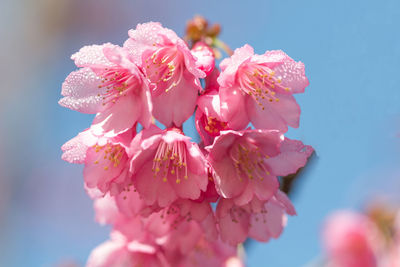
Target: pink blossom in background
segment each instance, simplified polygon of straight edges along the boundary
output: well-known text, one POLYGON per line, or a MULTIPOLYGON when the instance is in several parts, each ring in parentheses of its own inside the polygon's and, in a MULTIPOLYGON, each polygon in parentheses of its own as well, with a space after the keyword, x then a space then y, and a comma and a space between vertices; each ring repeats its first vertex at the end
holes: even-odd
POLYGON ((199 267, 203 266, 214 267, 243 267, 244 265, 241 259, 237 257, 237 249, 233 246, 227 244, 219 240, 213 241, 215 242, 210 242, 204 239, 202 239, 196 244, 196 248, 176 266, 183 267, 190 266, 199 267))
POLYGON ((222 105, 222 117, 232 129, 240 130, 246 127, 250 121, 256 128, 267 129, 276 129, 286 133, 288 125, 295 128, 299 127, 300 108, 292 94, 304 92, 305 87, 309 84, 308 80, 305 75, 304 66, 301 62, 296 62, 288 56, 283 51, 268 51, 261 55, 254 54, 253 48, 248 44, 243 47, 236 49, 232 57, 223 60, 220 65, 222 71, 218 79, 220 87, 219 91, 222 105))
POLYGON ((79 52, 75 53, 72 57, 78 67, 82 67, 77 71, 73 72, 68 76, 63 84, 62 93, 64 97, 59 101, 60 105, 85 113, 97 113, 91 128, 95 135, 115 136, 128 130, 133 127, 138 122, 147 128, 151 122, 151 117, 152 105, 150 97, 149 85, 142 73, 134 63, 129 60, 126 49, 110 44, 96 45, 83 47, 79 52))
POLYGON ((94 249, 90 255, 86 267, 125 267, 138 266, 161 267, 167 267, 172 266, 167 261, 162 253, 162 252, 156 250, 154 247, 132 241, 130 243, 124 236, 117 232, 113 232, 111 235, 111 240, 105 242, 94 249))
POLYGON ((191 116, 195 108, 197 98, 201 88, 199 78, 204 78, 205 74, 196 63, 196 59, 191 53, 186 43, 171 30, 162 27, 160 23, 149 22, 151 23, 139 24, 135 30, 129 30, 129 38, 124 45, 131 53, 132 57, 136 59, 150 81, 154 87, 152 91, 154 109, 153 113, 156 119, 168 127, 174 126, 179 127, 191 116))
POLYGON ((374 224, 367 216, 349 211, 340 211, 333 214, 328 218, 323 231, 323 238, 328 257, 332 267, 372 267, 379 266, 377 258, 379 250, 383 240, 379 234, 378 230, 374 224))

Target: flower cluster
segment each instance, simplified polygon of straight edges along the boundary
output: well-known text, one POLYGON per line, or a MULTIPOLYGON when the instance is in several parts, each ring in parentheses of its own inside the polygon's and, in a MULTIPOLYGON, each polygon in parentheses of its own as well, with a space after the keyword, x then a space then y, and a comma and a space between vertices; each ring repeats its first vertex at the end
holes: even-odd
POLYGON ((95 203, 97 222, 113 225, 110 240, 97 247, 89 257, 88 266, 244 266, 235 247, 249 238, 265 242, 280 235, 287 221, 286 215, 295 215, 296 211, 287 196, 279 188, 279 177, 294 173, 305 164, 313 149, 299 141, 283 136, 289 127, 299 127, 300 108, 292 94, 302 93, 308 84, 303 63, 295 61, 281 51, 268 51, 261 55, 255 54, 252 47, 248 45, 236 49, 231 57, 225 59, 216 67, 215 45, 197 39, 190 47, 172 31, 157 23, 138 24, 135 30, 129 30, 129 39, 121 46, 109 44, 86 46, 72 56, 79 70, 72 72, 66 79, 62 87, 61 105, 80 112, 96 114, 91 126, 63 145, 63 159, 69 162, 84 164, 85 187, 95 203), (202 140, 198 145, 182 131, 182 124, 194 115, 197 130, 202 140))

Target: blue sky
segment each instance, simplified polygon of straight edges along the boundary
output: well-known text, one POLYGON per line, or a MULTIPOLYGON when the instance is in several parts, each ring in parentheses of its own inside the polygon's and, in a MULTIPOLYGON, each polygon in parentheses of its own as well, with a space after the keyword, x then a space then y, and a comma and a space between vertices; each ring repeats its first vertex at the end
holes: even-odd
MULTIPOLYGON (((90 10, 91 6, 108 5, 97 15, 104 18, 106 27, 99 29, 93 17, 80 16, 79 25, 72 26, 49 41, 49 51, 24 62, 26 71, 10 84, 19 84, 20 92, 8 93, 9 87, 2 86, 8 101, 2 101, 0 118, 4 126, 0 131, 3 141, 5 176, 4 182, 9 189, 7 206, 2 221, 5 226, 0 248, 4 252, 0 260, 14 266, 50 266, 68 259, 83 264, 92 248, 107 238, 109 229, 94 223, 91 202, 83 190, 81 167, 61 162, 59 146, 89 125, 92 118, 57 106, 62 80, 75 68, 69 59, 70 55, 84 45, 109 41, 120 44, 127 38, 127 30, 141 22, 158 21, 182 35, 187 20, 196 14, 201 14, 211 21, 221 23, 223 31, 220 38, 234 48, 250 43, 258 54, 266 50, 281 49, 293 58, 305 63, 310 84, 305 93, 296 97, 302 108, 300 128, 289 130, 288 137, 300 139, 315 148, 317 156, 300 181, 292 197, 299 216, 290 219, 282 237, 267 244, 253 242, 247 253, 248 266, 296 267, 305 265, 321 253, 319 235, 324 217, 335 209, 346 208, 361 209, 366 200, 378 195, 394 196, 400 187, 400 144, 398 134, 400 130, 400 76, 399 72, 400 50, 400 2, 395 0, 379 1, 299 1, 293 0, 225 1, 131 1, 115 0, 112 5, 103 0, 86 0, 83 10, 90 10)), ((30 18, 36 18, 28 9, 28 5, 22 1, 18 3, 6 0, 3 9, 15 16, 2 16, 0 23, 10 26, 1 28, 5 35, 18 41, 18 30, 25 31, 30 18)), ((16 44, 18 49, 30 51, 30 42, 16 44)))

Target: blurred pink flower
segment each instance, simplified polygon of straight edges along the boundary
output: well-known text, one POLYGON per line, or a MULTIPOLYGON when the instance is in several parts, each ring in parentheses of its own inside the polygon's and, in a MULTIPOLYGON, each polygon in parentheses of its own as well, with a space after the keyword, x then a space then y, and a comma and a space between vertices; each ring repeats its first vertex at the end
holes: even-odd
POLYGON ((66 79, 62 87, 62 94, 64 97, 58 102, 62 106, 85 113, 97 113, 91 128, 94 134, 112 137, 117 135, 133 127, 138 121, 145 127, 150 126, 152 115, 151 117, 152 105, 148 82, 135 64, 128 59, 128 55, 126 49, 108 43, 103 45, 98 45, 86 46, 72 56, 72 58, 80 69, 71 73, 66 79))
POLYGON ((165 258, 162 252, 155 247, 147 244, 143 244, 136 241, 129 241, 122 235, 116 231, 111 234, 111 240, 104 242, 93 250, 90 255, 86 267, 125 267, 138 266, 161 267, 172 267, 165 258))
POLYGON ((379 231, 371 220, 367 216, 350 211, 339 211, 329 216, 323 230, 323 239, 328 256, 328 259, 332 266, 337 267, 373 267, 378 266, 377 255, 383 240, 381 238, 379 231))
MULTIPOLYGON (((214 215, 209 202, 196 202, 188 200, 179 200, 168 206, 150 214, 145 215, 130 211, 126 213, 126 207, 123 203, 115 204, 119 201, 122 202, 127 201, 128 207, 132 202, 126 198, 116 199, 119 197, 108 197, 95 199, 96 218, 100 219, 104 222, 113 224, 113 233, 120 237, 118 240, 124 242, 119 242, 118 251, 124 251, 124 254, 131 255, 133 251, 131 250, 133 245, 137 248, 146 249, 143 253, 158 254, 162 253, 166 257, 171 266, 178 266, 178 262, 186 261, 187 255, 196 252, 199 241, 208 242, 213 242, 217 237, 217 230, 215 226, 214 215)), ((143 201, 138 197, 137 193, 132 191, 126 192, 136 198, 136 206, 143 206, 143 201)), ((94 260, 101 256, 97 255, 92 257, 94 260)), ((117 257, 123 257, 120 253, 117 257)))
POLYGON ((250 121, 256 128, 267 129, 277 129, 286 133, 288 125, 296 128, 299 126, 300 108, 292 94, 304 92, 305 87, 309 84, 308 80, 305 75, 303 63, 295 61, 281 51, 268 51, 262 55, 255 55, 252 46, 246 45, 235 50, 234 54, 229 58, 223 60, 220 65, 222 71, 218 79, 220 86, 220 94, 222 109, 222 117, 232 129, 240 130, 247 126, 250 121))
POLYGON ((176 265, 179 267, 188 267, 186 266, 199 267, 203 266, 212 267, 244 267, 244 263, 242 261, 237 255, 237 251, 236 247, 227 244, 218 239, 212 242, 208 241, 203 238, 198 242, 193 250, 176 265))
POLYGON ((248 204, 242 205, 236 205, 232 199, 221 199, 217 206, 216 215, 219 226, 219 230, 222 240, 230 244, 235 245, 245 241, 249 237, 262 242, 267 242, 271 238, 278 238, 286 225, 287 219, 285 213, 292 215, 296 215, 296 212, 291 202, 284 193, 278 190, 269 200, 262 201, 255 197, 248 204))

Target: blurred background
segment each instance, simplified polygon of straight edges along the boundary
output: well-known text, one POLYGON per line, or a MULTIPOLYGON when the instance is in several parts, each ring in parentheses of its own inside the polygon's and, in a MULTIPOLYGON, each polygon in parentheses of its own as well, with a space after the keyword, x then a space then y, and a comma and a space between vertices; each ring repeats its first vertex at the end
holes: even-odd
POLYGON ((293 58, 305 63, 310 85, 304 94, 296 96, 302 110, 300 129, 290 129, 288 137, 300 139, 315 148, 317 154, 295 185, 292 197, 299 216, 289 219, 289 223, 281 238, 265 244, 252 242, 247 248, 247 266, 260 266, 289 267, 306 266, 321 254, 320 231, 325 216, 336 209, 349 207, 358 209, 374 199, 389 199, 393 202, 399 201, 400 177, 400 68, 400 2, 396 0, 376 1, 263 0, 247 1, 117 0, 2 0, 0 4, 0 93, 0 266, 35 266, 84 265, 90 250, 108 238, 109 229, 95 224, 92 202, 83 190, 82 166, 68 164, 60 159, 60 146, 90 124, 93 117, 60 107, 57 102, 60 97, 61 85, 68 73, 76 69, 69 57, 82 46, 110 42, 121 45, 127 37, 127 31, 142 22, 158 21, 183 36, 186 22, 196 14, 201 14, 212 23, 222 24, 221 39, 235 49, 249 42, 259 54, 266 50, 281 49, 293 58))

